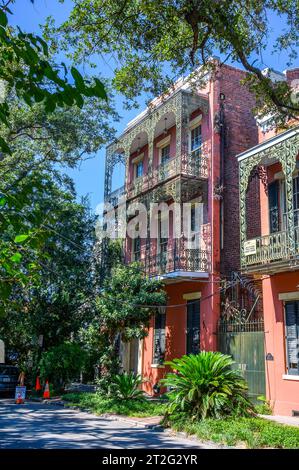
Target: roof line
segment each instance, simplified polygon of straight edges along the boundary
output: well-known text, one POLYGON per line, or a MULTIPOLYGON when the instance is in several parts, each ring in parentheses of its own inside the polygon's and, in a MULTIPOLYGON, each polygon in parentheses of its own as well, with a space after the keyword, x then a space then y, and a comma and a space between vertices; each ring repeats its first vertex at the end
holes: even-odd
POLYGON ((249 157, 267 149, 270 148, 280 142, 281 142, 294 135, 299 134, 299 126, 297 126, 294 128, 289 129, 284 132, 277 135, 249 149, 241 153, 236 155, 236 159, 237 157, 239 162, 249 157))

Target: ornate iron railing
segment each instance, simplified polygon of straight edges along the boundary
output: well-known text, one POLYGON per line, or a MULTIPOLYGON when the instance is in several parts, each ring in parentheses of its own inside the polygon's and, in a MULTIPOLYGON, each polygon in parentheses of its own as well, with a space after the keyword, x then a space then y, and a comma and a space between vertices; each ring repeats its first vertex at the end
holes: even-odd
POLYGON ((127 198, 132 198, 143 192, 146 192, 162 182, 180 175, 187 177, 191 177, 204 179, 208 179, 209 169, 209 158, 201 153, 201 155, 189 153, 189 154, 171 158, 166 162, 151 170, 145 175, 134 180, 127 185, 126 192, 127 198))
POLYGON ((144 263, 146 275, 161 275, 178 271, 187 272, 210 272, 210 252, 197 249, 181 249, 173 248, 157 254, 153 254, 147 253, 146 258, 140 260, 144 263))
MULTIPOLYGON (((275 261, 283 260, 288 259, 290 254, 289 250, 288 235, 287 231, 283 231, 279 232, 276 232, 269 235, 262 236, 245 242, 250 244, 249 251, 247 255, 245 250, 244 265, 248 265, 265 264, 275 261)), ((247 247, 248 250, 248 244, 247 247)))

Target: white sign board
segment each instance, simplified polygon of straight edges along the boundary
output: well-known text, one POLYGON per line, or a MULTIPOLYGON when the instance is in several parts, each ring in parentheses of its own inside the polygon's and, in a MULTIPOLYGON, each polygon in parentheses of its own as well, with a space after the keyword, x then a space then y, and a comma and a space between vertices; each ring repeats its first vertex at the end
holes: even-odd
POLYGON ((15 398, 16 400, 20 400, 24 401, 26 397, 26 386, 17 386, 15 392, 15 398))
POLYGON ((256 239, 252 239, 254 240, 249 240, 245 242, 244 243, 244 252, 245 256, 253 255, 256 254, 256 239))

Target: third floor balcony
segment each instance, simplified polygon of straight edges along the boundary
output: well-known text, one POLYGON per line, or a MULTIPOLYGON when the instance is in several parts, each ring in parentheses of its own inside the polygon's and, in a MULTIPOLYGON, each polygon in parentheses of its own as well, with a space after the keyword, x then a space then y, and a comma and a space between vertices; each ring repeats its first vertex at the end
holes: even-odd
POLYGON ((125 193, 127 199, 132 199, 174 178, 201 180, 206 180, 209 176, 210 146, 210 135, 208 119, 208 96, 198 94, 193 91, 180 89, 173 93, 165 100, 160 99, 155 101, 153 105, 129 124, 121 137, 107 148, 105 176, 105 200, 108 201, 111 195, 112 175, 115 165, 121 162, 125 168, 125 193))

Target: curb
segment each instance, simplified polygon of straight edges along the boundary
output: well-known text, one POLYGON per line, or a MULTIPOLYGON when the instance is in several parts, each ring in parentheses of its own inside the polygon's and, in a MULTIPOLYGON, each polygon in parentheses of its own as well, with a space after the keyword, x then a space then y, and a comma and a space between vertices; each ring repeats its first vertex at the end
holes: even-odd
MULTIPOLYGON (((134 419, 134 417, 129 417, 120 415, 116 415, 107 413, 105 414, 99 415, 103 417, 115 421, 120 421, 129 423, 135 425, 133 426, 138 426, 147 429, 155 430, 160 431, 164 431, 165 428, 159 423, 158 424, 145 422, 140 420, 134 419)), ((162 421, 162 416, 161 419, 162 421)))
POLYGON ((164 427, 160 423, 158 424, 145 422, 140 420, 125 416, 106 413, 105 414, 97 415, 89 409, 74 405, 68 405, 66 401, 60 400, 54 401, 54 399, 51 400, 39 398, 32 398, 25 401, 30 402, 41 403, 43 404, 60 406, 69 409, 84 412, 89 414, 93 414, 94 416, 101 417, 115 421, 127 422, 135 426, 142 427, 142 428, 163 431, 164 427))

